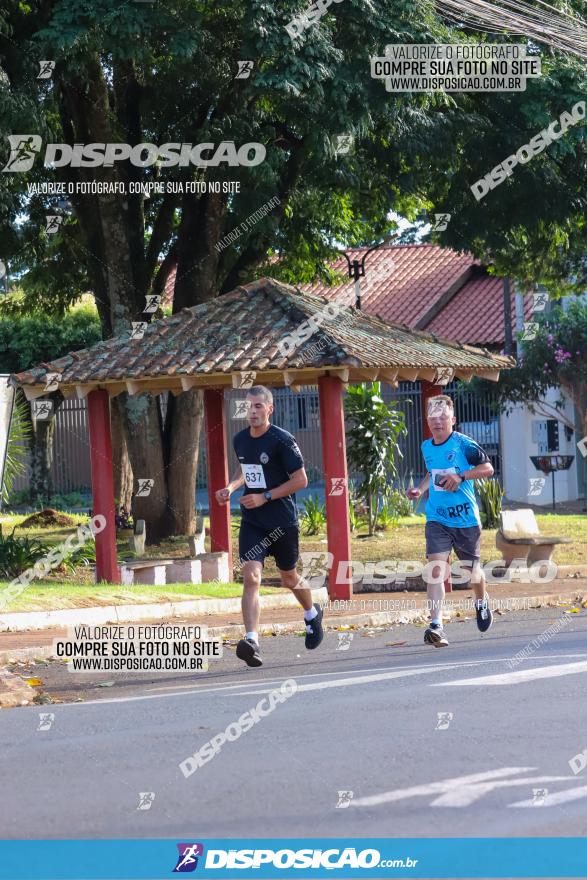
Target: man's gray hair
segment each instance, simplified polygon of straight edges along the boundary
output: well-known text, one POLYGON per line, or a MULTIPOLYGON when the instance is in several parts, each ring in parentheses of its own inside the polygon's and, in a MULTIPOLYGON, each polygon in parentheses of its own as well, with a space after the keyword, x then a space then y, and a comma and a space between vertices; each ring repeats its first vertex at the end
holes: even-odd
POLYGON ((266 387, 261 385, 253 386, 247 390, 247 396, 263 396, 267 404, 273 405, 273 396, 271 391, 266 387))

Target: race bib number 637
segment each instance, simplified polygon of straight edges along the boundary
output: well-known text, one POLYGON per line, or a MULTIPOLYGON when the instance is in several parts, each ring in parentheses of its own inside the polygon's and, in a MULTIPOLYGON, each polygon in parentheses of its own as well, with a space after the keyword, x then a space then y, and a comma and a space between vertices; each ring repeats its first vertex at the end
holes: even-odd
POLYGON ((262 465, 252 464, 240 464, 247 488, 267 488, 262 465))

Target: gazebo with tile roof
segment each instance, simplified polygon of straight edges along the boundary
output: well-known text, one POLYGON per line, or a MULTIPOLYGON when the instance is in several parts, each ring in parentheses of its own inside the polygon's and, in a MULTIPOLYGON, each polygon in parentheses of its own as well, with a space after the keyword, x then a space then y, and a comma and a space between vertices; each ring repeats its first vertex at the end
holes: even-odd
POLYGON ((325 487, 337 487, 336 493, 326 490, 327 540, 333 563, 329 586, 331 598, 350 598, 353 588, 348 582, 346 562, 351 560, 343 392, 346 384, 380 379, 395 386, 401 379, 423 382, 422 405, 454 377, 466 380, 479 376, 497 381, 500 371, 514 365, 513 359, 382 321, 350 306, 331 314, 330 300, 308 294, 270 278, 264 278, 215 299, 148 324, 141 338, 116 337, 8 377, 10 385, 22 387, 28 399, 40 398, 59 387, 64 396, 88 397, 93 512, 106 518, 106 527, 96 537, 96 581, 121 583, 116 557, 111 431, 109 399, 125 391, 132 395, 148 392, 155 395, 169 390, 174 396, 193 388, 203 389, 206 421, 211 550, 231 552, 230 508, 215 501, 215 491, 229 483, 223 398, 225 388, 248 386, 242 375, 254 373, 254 383, 296 389, 307 384, 318 384, 325 487))

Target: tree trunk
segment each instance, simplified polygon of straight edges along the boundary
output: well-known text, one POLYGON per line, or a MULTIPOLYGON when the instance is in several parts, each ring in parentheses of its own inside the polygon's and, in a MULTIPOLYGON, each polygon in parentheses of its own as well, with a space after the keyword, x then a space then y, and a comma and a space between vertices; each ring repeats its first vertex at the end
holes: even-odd
POLYGON ((133 473, 128 454, 124 430, 118 406, 111 406, 111 421, 114 477, 114 495, 118 502, 118 506, 123 506, 128 510, 132 509, 133 473))
POLYGON ((159 543, 162 538, 172 534, 172 516, 167 500, 166 472, 161 439, 161 419, 157 399, 147 392, 131 396, 125 391, 114 399, 124 426, 126 443, 133 473, 132 506, 132 513, 135 523, 138 518, 146 520, 147 532, 147 540, 149 544, 159 543), (136 495, 145 480, 153 480, 152 486, 147 495, 136 495))
POLYGON ((33 419, 31 415, 32 432, 29 439, 30 457, 30 497, 31 503, 36 504, 40 502, 43 506, 47 506, 54 492, 51 470, 53 459, 53 441, 55 430, 55 414, 49 419, 33 419))
POLYGON ((176 397, 169 395, 167 421, 169 441, 166 446, 168 451, 167 486, 169 505, 173 518, 173 534, 185 535, 194 533, 196 514, 195 510, 196 480, 201 432, 203 421, 203 393, 194 389, 182 393, 176 397))
MULTIPOLYGON (((157 276, 157 262, 167 240, 171 244, 158 286, 159 290, 171 266, 177 263, 173 312, 211 299, 218 291, 218 254, 214 246, 220 238, 228 195, 184 196, 181 202, 181 219, 176 233, 173 229, 179 199, 175 195, 165 199, 154 225, 146 256, 143 252, 145 228, 142 197, 130 195, 122 201, 118 194, 104 194, 94 198, 71 198, 88 243, 89 267, 105 338, 130 335, 132 321, 144 319, 145 298, 157 276)), ((195 526, 195 483, 203 408, 201 392, 189 391, 171 399, 164 429, 158 398, 146 393, 130 396, 126 392, 113 399, 112 418, 116 492, 121 504, 131 500, 132 517, 146 519, 148 544, 158 543, 168 535, 191 533, 195 526), (138 497, 139 481, 153 480, 149 495, 138 497), (125 442, 129 463, 123 462, 125 442)), ((106 81, 99 55, 89 53, 85 62, 85 76, 61 81, 63 128, 70 142, 110 143, 120 141, 122 132, 131 144, 141 140, 140 89, 132 63, 117 62, 113 69, 114 92, 106 81)), ((113 183, 144 180, 144 170, 122 163, 101 168, 100 179, 113 183)), ((93 181, 95 171, 88 168, 70 168, 67 173, 73 180, 93 181)))

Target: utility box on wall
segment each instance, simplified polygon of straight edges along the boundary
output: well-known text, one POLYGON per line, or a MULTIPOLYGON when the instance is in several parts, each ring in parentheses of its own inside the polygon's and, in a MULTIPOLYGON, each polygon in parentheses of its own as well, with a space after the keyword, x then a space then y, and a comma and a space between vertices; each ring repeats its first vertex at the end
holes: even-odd
POLYGON ((558 420, 554 419, 548 419, 544 420, 532 420, 532 441, 538 445, 538 454, 543 454, 559 451, 559 427, 558 420))
POLYGON ((559 424, 557 419, 550 419, 546 421, 547 429, 547 438, 548 452, 559 452, 559 424))

